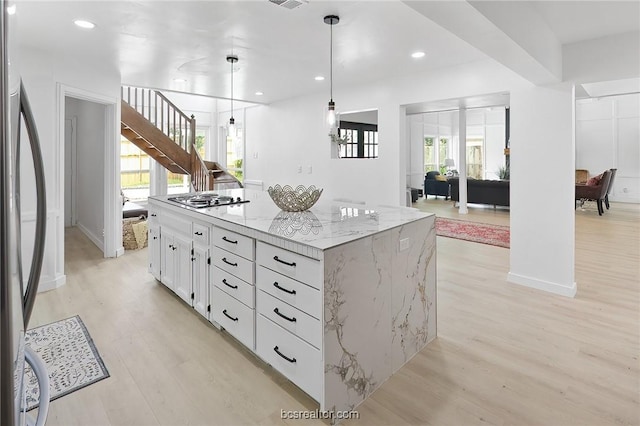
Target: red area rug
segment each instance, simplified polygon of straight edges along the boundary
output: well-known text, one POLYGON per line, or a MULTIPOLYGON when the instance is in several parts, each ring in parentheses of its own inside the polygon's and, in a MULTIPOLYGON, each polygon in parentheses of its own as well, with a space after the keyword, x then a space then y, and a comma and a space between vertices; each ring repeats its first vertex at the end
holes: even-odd
POLYGON ((446 218, 436 217, 436 234, 440 236, 492 245, 508 248, 510 247, 510 228, 506 226, 472 222, 446 218))

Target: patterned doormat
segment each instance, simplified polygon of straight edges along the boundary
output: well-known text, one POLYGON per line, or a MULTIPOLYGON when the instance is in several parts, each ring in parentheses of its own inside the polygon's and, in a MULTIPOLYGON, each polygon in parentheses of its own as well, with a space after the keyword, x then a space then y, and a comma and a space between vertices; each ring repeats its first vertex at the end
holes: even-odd
MULTIPOLYGON (((49 374, 51 401, 106 378, 109 374, 84 324, 78 315, 62 320, 28 330, 25 337, 26 344, 34 350, 45 363, 49 374)), ((25 370, 25 384, 27 400, 27 411, 36 408, 39 404, 39 390, 37 378, 27 363, 25 370)))
POLYGON ((472 222, 446 218, 436 217, 436 235, 441 236, 492 245, 508 248, 510 247, 510 228, 506 226, 472 222))

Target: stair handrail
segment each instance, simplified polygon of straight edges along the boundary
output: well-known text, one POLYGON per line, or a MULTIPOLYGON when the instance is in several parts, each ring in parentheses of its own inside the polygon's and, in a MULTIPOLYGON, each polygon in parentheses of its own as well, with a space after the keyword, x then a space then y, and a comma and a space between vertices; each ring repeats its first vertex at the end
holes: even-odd
POLYGON ((193 115, 189 116, 183 112, 164 95, 160 92, 156 90, 129 86, 121 86, 121 98, 145 118, 186 151, 191 152, 192 147, 195 147, 195 118, 193 115))

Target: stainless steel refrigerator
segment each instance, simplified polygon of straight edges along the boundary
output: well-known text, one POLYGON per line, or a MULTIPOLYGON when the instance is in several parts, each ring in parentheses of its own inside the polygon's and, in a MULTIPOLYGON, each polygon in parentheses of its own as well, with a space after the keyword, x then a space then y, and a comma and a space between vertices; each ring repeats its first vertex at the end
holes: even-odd
POLYGON ((17 53, 16 26, 19 15, 14 1, 0 0, 1 9, 0 18, 0 239, 0 425, 9 426, 31 424, 42 425, 46 420, 49 398, 49 386, 46 368, 38 356, 25 345, 25 334, 36 297, 44 250, 46 211, 44 172, 40 148, 35 125, 27 97, 19 74, 19 57, 17 53), (21 249, 20 154, 28 142, 30 145, 36 179, 37 207, 36 232, 32 262, 27 280, 22 270, 21 249), (40 385, 40 403, 37 420, 26 414, 23 376, 26 362, 32 367, 40 385), (21 127, 27 130, 21 136, 21 127))

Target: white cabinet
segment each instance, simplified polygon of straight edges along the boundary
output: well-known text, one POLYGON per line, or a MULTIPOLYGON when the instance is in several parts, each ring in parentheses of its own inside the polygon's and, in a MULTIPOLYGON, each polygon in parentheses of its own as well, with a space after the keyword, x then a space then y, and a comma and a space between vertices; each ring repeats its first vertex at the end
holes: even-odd
POLYGON ((161 238, 161 282, 177 294, 177 295, 191 305, 191 278, 192 274, 191 247, 191 240, 167 228, 163 228, 161 238))
POLYGON ((157 280, 161 280, 160 270, 161 272, 161 253, 160 230, 159 226, 155 225, 156 226, 150 225, 148 232, 148 241, 149 267, 149 271, 157 280))
POLYGON ((209 288, 210 266, 209 247, 199 245, 194 242, 193 249, 192 264, 192 306, 197 312, 206 318, 209 318, 209 288))
POLYGON ((255 347, 255 266, 254 262, 255 252, 255 243, 252 238, 235 233, 219 227, 213 227, 213 246, 211 250, 212 275, 210 291, 211 297, 211 320, 221 325, 227 332, 235 337, 252 351, 255 347))

